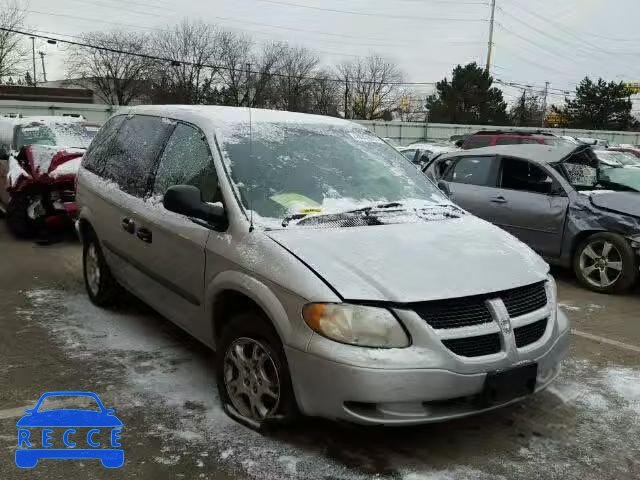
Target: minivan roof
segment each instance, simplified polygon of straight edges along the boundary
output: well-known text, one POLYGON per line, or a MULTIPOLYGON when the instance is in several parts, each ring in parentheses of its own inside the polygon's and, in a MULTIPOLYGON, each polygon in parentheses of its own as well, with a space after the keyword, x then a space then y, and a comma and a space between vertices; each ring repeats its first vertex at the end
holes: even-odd
POLYGON ((560 162, 576 150, 584 149, 585 145, 575 145, 571 144, 556 146, 552 146, 540 144, 517 144, 515 145, 506 145, 486 147, 453 152, 442 155, 438 158, 466 156, 476 156, 499 155, 523 158, 533 162, 542 163, 556 163, 560 162))
POLYGON ((131 114, 138 114, 159 116, 187 122, 201 126, 220 127, 230 123, 245 123, 251 118, 252 123, 283 123, 316 125, 320 124, 365 129, 365 127, 353 122, 337 118, 317 115, 260 109, 251 109, 244 107, 207 106, 181 105, 149 105, 132 107, 120 113, 131 114))

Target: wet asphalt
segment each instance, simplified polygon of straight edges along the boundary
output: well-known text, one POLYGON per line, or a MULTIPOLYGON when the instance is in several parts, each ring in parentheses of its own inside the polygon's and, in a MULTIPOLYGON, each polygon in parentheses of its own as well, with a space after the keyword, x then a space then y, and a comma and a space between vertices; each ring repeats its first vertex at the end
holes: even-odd
POLYGON ((79 244, 70 239, 47 247, 13 239, 0 221, 0 468, 0 479, 42 478, 53 479, 81 478, 200 479, 392 479, 405 480, 548 479, 640 479, 640 290, 621 296, 598 295, 578 287, 569 273, 556 269, 561 304, 573 322, 572 350, 561 375, 551 389, 519 404, 473 418, 442 424, 409 428, 363 428, 308 418, 286 429, 261 436, 232 422, 221 411, 213 379, 212 352, 134 299, 126 299, 118 309, 104 312, 90 305, 84 293, 79 244), (124 425, 121 438, 126 460, 122 469, 105 469, 98 460, 41 460, 34 469, 19 469, 13 461, 17 442, 16 423, 26 408, 32 408, 42 392, 79 389, 97 393, 107 408, 113 408, 124 425))

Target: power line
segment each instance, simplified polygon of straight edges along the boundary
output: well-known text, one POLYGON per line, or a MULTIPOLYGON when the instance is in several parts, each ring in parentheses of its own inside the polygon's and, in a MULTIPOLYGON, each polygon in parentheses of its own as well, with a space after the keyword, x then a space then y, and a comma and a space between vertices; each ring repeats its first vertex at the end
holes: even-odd
MULTIPOLYGON (((78 41, 67 40, 54 36, 43 35, 0 26, 0 31, 3 31, 57 42, 92 49, 142 58, 164 62, 175 65, 176 63, 204 68, 229 71, 238 71, 249 74, 259 74, 263 72, 248 70, 250 69, 227 67, 222 65, 208 64, 200 64, 188 61, 177 61, 172 58, 152 55, 138 52, 134 52, 113 48, 100 46, 78 41)), ((368 84, 373 84, 382 83, 386 85, 408 86, 409 85, 434 85, 438 82, 391 82, 361 81, 361 83, 368 84)), ((323 77, 298 75, 294 77, 309 80, 343 82, 343 80, 339 79, 323 77)), ((288 78, 290 75, 275 72, 268 74, 272 76, 288 78)))
POLYGON ((485 22, 485 19, 466 19, 443 17, 423 17, 399 15, 380 13, 362 12, 321 7, 281 1, 279 0, 256 0, 256 1, 273 4, 285 6, 337 13, 360 16, 373 17, 382 17, 388 19, 394 19, 418 21, 440 21, 463 22, 485 22))

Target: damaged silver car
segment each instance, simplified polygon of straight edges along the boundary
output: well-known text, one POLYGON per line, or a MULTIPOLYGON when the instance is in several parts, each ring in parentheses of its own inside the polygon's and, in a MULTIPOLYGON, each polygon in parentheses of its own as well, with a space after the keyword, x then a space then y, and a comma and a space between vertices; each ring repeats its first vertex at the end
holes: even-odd
POLYGON ((640 169, 615 162, 603 162, 588 145, 571 145, 552 147, 541 145, 510 145, 484 148, 442 155, 425 167, 426 174, 438 183, 453 201, 476 215, 501 227, 526 243, 551 263, 573 268, 578 279, 584 286, 601 293, 625 292, 635 284, 638 276, 640 239, 640 169))

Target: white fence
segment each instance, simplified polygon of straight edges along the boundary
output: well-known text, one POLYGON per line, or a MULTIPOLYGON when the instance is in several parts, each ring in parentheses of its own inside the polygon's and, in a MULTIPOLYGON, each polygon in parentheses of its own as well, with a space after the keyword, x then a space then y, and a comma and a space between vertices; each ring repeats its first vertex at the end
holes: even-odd
MULTIPOLYGON (((381 137, 390 138, 400 144, 405 145, 424 139, 439 140, 447 140, 454 135, 461 135, 476 132, 482 130, 498 130, 502 129, 528 131, 534 130, 534 128, 467 125, 449 124, 401 122, 390 122, 357 120, 357 122, 369 128, 381 137)), ((553 128, 545 128, 541 130, 559 135, 566 135, 576 137, 592 137, 606 140, 613 144, 631 144, 636 145, 640 144, 640 132, 631 132, 553 128)))
MULTIPOLYGON (((390 138, 403 146, 424 139, 447 140, 453 135, 460 135, 488 129, 505 129, 531 131, 531 128, 485 126, 403 122, 391 122, 358 120, 357 122, 372 130, 381 137, 390 138)), ((84 116, 89 122, 102 123, 113 114, 118 107, 111 107, 107 105, 91 104, 56 103, 28 101, 18 101, 0 100, 0 115, 16 115, 29 116, 78 114, 84 116)), ((640 132, 597 131, 566 129, 543 129, 558 135, 568 135, 576 137, 594 137, 604 139, 616 144, 640 144, 640 132)))

